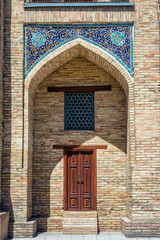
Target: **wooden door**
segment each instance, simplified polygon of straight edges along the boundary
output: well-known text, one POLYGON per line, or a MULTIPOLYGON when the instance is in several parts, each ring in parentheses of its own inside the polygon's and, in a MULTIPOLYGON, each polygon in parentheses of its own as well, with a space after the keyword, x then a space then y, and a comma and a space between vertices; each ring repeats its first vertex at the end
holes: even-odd
POLYGON ((96 172, 95 165, 94 152, 93 150, 83 151, 75 151, 71 150, 73 151, 66 151, 65 158, 65 164, 64 185, 64 210, 77 211, 86 211, 95 210, 96 208, 95 201, 96 203, 96 172))
POLYGON ((74 153, 69 152, 68 155, 68 190, 68 210, 79 210, 80 208, 80 197, 79 199, 80 193, 79 183, 78 180, 80 175, 79 162, 79 153, 76 152, 74 153))

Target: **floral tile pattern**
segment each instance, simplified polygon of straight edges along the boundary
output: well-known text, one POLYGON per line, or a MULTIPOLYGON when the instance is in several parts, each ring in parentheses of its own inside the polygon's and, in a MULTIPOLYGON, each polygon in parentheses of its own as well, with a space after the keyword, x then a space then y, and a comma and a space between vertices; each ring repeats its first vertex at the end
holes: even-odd
POLYGON ((26 25, 25 28, 25 78, 34 66, 48 54, 64 44, 72 40, 77 38, 81 38, 98 46, 107 51, 119 61, 133 77, 133 61, 132 46, 133 42, 132 37, 132 25, 60 25, 26 25))

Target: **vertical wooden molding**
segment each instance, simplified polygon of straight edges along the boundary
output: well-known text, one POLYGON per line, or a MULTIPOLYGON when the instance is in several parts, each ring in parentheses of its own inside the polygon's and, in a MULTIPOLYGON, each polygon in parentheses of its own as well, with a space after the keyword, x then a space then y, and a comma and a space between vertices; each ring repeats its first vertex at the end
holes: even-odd
POLYGON ((68 165, 67 160, 67 151, 68 150, 64 149, 64 176, 63 185, 64 183, 63 188, 63 196, 64 194, 63 199, 63 204, 64 202, 63 207, 64 211, 68 210, 67 209, 68 202, 67 199, 68 194, 67 193, 67 184, 68 178, 67 174, 68 176, 67 171, 68 167, 66 166, 68 165))
POLYGON ((97 160, 97 151, 98 150, 94 149, 93 154, 93 162, 94 166, 93 167, 93 171, 94 179, 93 177, 94 181, 93 179, 94 183, 93 200, 94 200, 93 207, 94 210, 97 210, 97 162, 96 164, 97 160))

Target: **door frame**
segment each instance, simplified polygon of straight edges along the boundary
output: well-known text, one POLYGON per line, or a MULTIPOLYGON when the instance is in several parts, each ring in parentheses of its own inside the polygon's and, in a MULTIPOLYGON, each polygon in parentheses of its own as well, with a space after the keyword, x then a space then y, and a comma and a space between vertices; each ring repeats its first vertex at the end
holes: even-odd
POLYGON ((92 168, 93 174, 93 209, 89 211, 93 211, 97 210, 97 179, 96 162, 96 148, 92 147, 82 146, 78 146, 80 147, 66 148, 64 150, 64 168, 63 183, 64 185, 63 190, 63 207, 64 211, 68 211, 68 177, 68 167, 67 152, 76 152, 74 151, 83 152, 93 152, 93 170, 92 168))

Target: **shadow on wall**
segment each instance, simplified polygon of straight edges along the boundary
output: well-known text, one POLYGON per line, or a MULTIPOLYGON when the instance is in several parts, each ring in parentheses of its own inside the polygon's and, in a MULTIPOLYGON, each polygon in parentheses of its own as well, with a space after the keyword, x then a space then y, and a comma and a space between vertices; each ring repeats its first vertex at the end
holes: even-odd
MULTIPOLYGON (((38 231, 62 231, 63 203, 63 149, 46 149, 46 146, 42 145, 41 144, 42 150, 36 151, 34 155, 33 172, 33 216, 38 218, 38 231)), ((105 231, 106 226, 105 225, 105 221, 110 224, 112 230, 119 230, 120 220, 121 217, 125 217, 126 201, 126 153, 122 151, 115 146, 101 139, 104 145, 106 144, 109 147, 105 150, 97 150, 97 191, 98 189, 97 201, 98 207, 99 231, 105 231)), ((80 143, 85 145, 87 143, 80 143)))
POLYGON ((11 172, 10 168, 11 164, 11 1, 5 1, 4 4, 4 12, 5 10, 4 17, 4 61, 3 88, 3 142, 2 163, 2 209, 5 211, 9 211, 10 213, 10 221, 14 222, 14 215, 13 211, 11 198, 10 193, 10 186, 11 172))
POLYGON ((118 203, 123 209, 121 218, 125 216, 126 178, 126 132, 127 128, 126 119, 126 104, 124 91, 115 79, 111 77, 94 64, 81 57, 71 61, 60 68, 45 79, 38 88, 35 98, 34 105, 34 140, 33 163, 33 216, 39 218, 38 223, 38 231, 60 231, 62 222, 63 206, 63 149, 53 149, 53 144, 58 145, 107 145, 107 150, 97 150, 98 154, 98 163, 97 161, 99 184, 99 195, 108 194, 108 209, 105 210, 106 199, 99 200, 101 208, 103 208, 103 214, 111 214, 114 219, 120 219, 118 203), (87 86, 90 81, 93 85, 105 83, 112 85, 112 91, 108 92, 99 92, 95 93, 95 131, 70 131, 64 130, 64 93, 47 93, 46 86, 54 82, 60 86, 64 85, 64 79, 67 79, 67 84, 84 84, 84 79, 87 86), (116 211, 110 212, 110 206, 115 204, 116 211), (79 73, 83 70, 83 76, 79 73), (110 186, 106 188, 103 186, 110 186), (111 192, 114 194, 111 196, 111 192))

